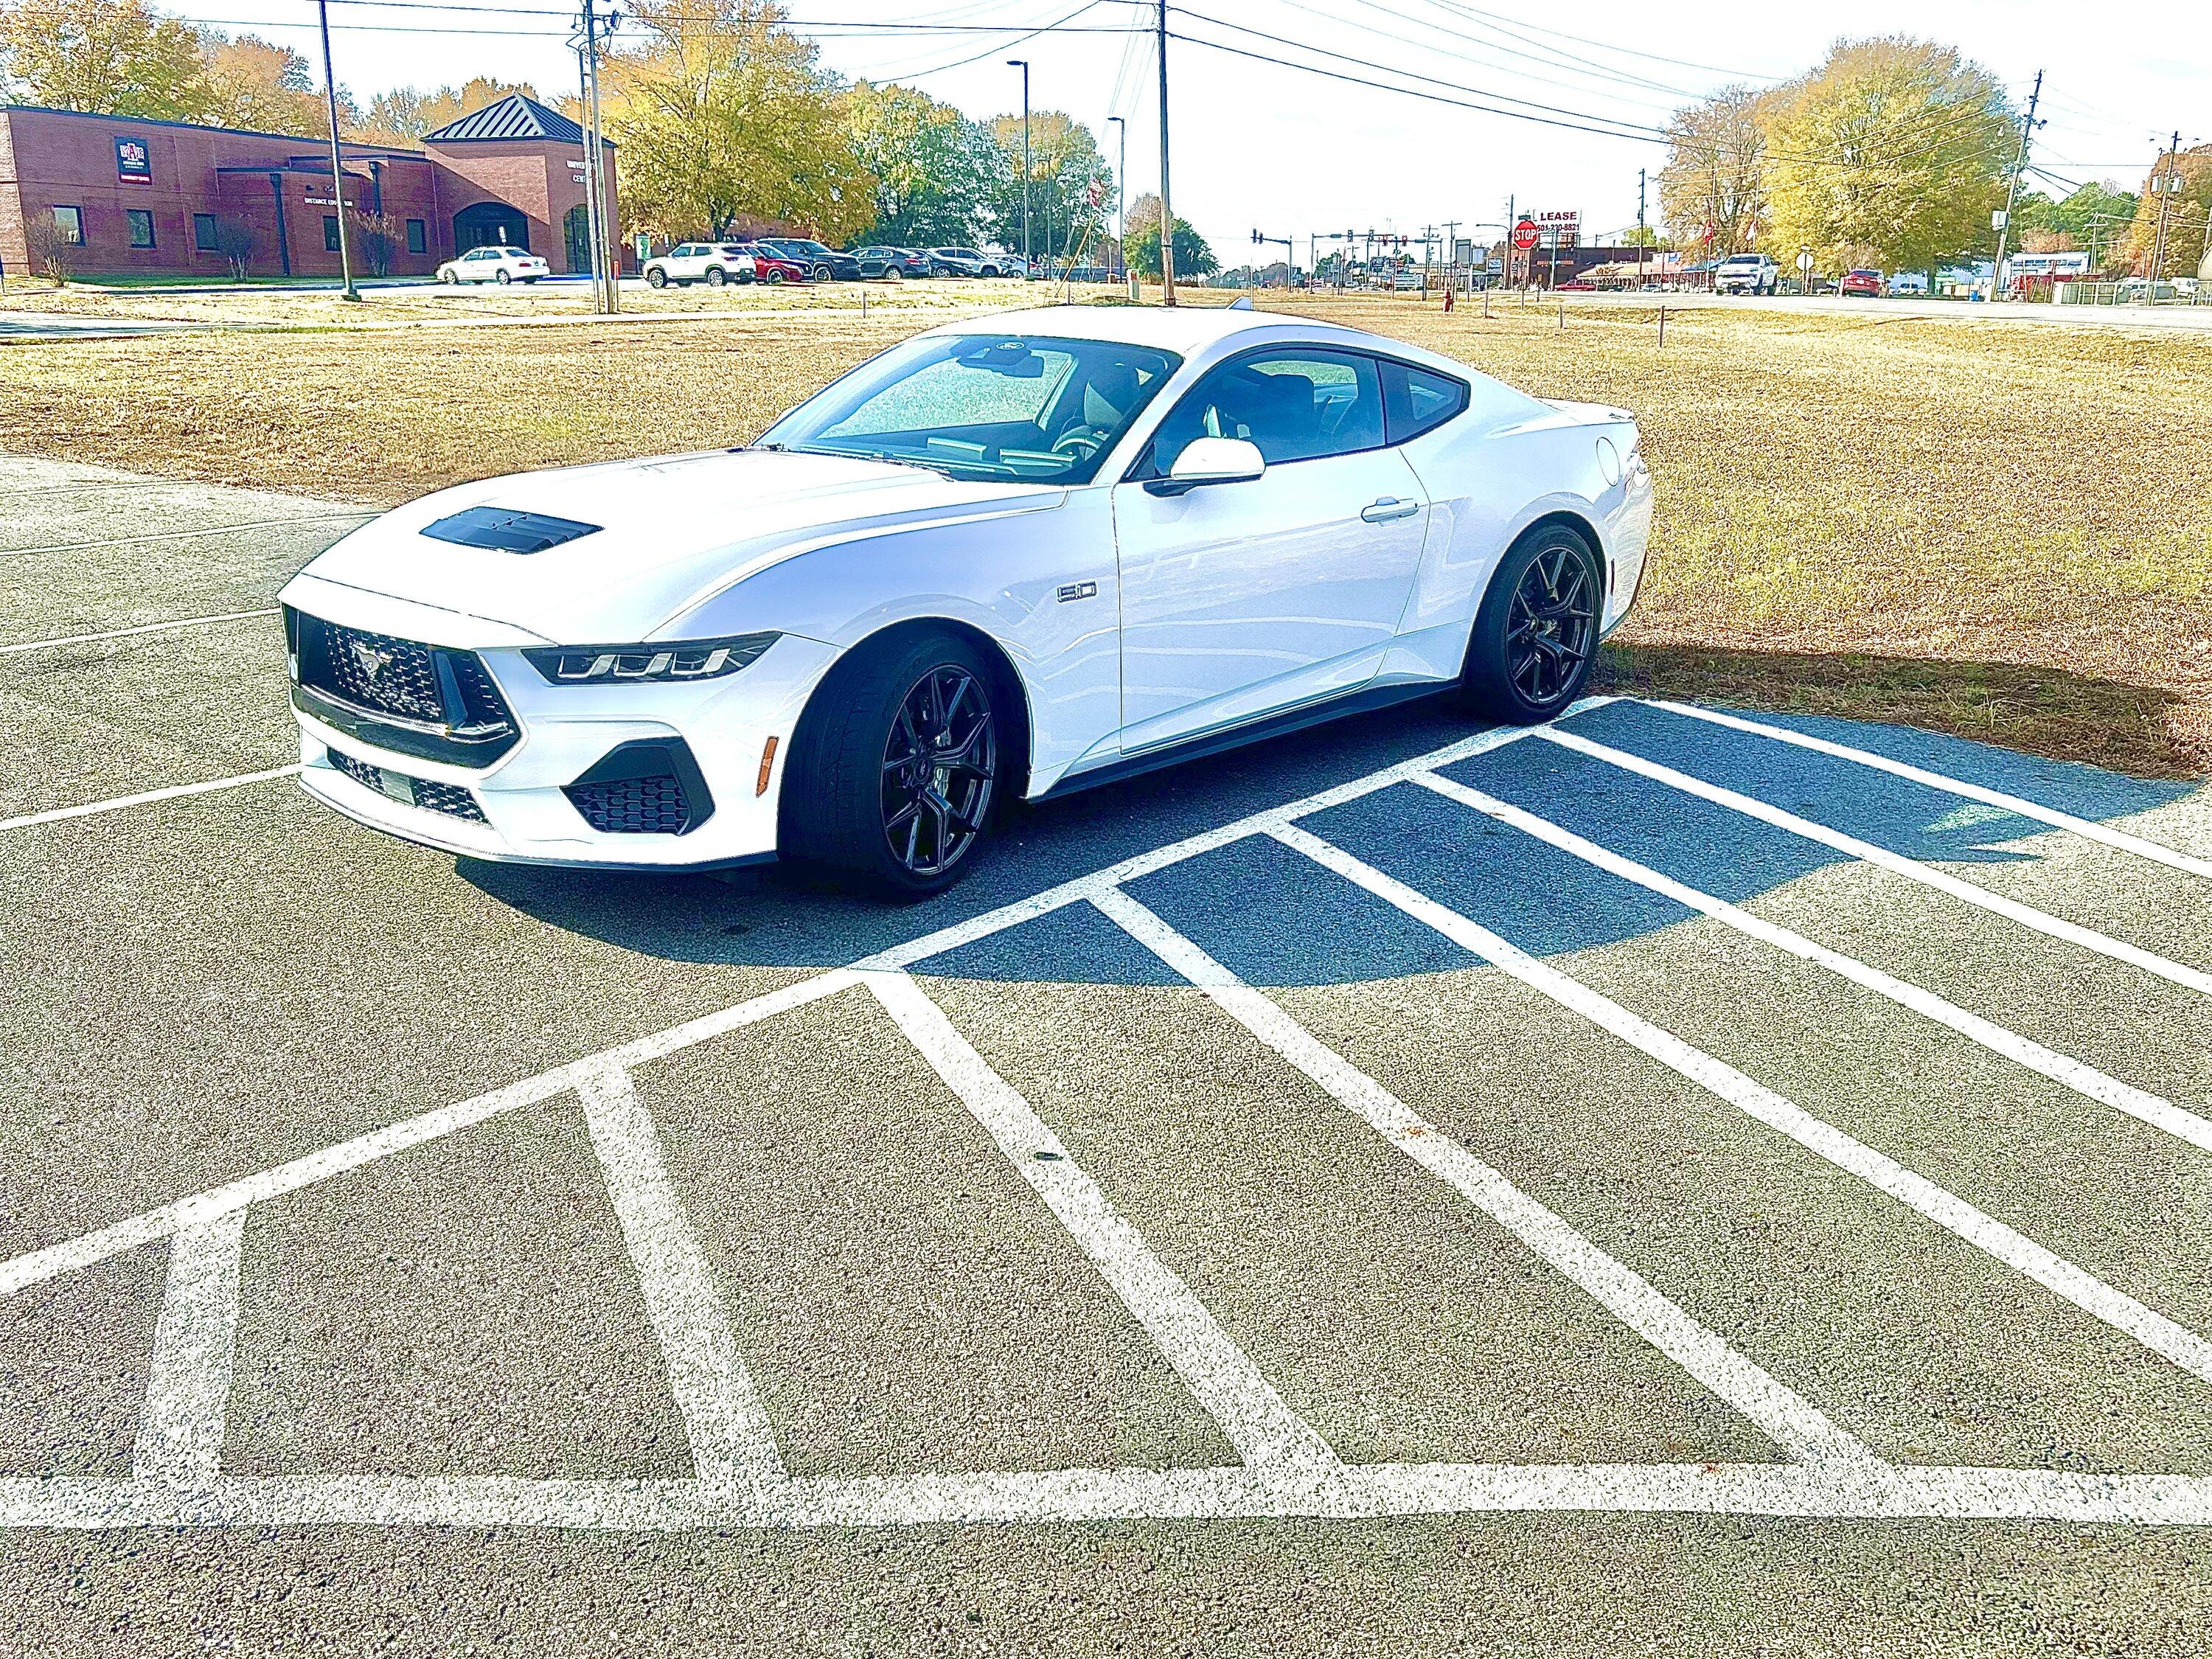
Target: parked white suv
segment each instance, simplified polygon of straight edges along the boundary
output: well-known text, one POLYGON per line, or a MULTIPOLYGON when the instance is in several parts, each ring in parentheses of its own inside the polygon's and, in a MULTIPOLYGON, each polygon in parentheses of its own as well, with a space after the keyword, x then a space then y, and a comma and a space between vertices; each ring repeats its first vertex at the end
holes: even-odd
POLYGON ((680 245, 644 264, 643 274, 648 285, 657 289, 673 283, 680 286, 700 281, 718 287, 731 282, 749 283, 757 278, 757 263, 753 254, 739 243, 694 242, 680 245))
POLYGON ((442 283, 537 282, 550 273, 546 261, 520 248, 501 246, 477 247, 439 267, 435 279, 442 283))
POLYGON ((1741 253, 1724 258, 1715 270, 1714 291, 1717 294, 1774 295, 1778 286, 1779 266, 1772 258, 1760 253, 1741 253))

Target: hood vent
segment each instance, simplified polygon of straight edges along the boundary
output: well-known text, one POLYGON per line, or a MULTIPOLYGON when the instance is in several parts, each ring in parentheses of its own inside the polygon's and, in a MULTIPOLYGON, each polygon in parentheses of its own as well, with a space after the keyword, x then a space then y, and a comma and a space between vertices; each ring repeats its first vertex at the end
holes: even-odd
POLYGON ((601 526, 548 515, 478 506, 439 520, 423 528, 422 535, 457 544, 523 554, 534 554, 599 532, 601 526))

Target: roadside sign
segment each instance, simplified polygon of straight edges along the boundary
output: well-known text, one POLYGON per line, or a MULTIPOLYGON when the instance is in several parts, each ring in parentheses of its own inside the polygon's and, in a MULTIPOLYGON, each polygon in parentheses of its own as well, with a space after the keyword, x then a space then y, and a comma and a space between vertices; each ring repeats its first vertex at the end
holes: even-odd
POLYGON ((1814 264, 1814 256, 1809 249, 1804 249, 1800 252, 1796 260, 1797 268, 1802 272, 1809 273, 1814 264))
POLYGON ((1494 275, 1502 274, 1504 268, 1504 260, 1501 256, 1491 255, 1485 261, 1485 270, 1486 274, 1494 275))
POLYGON ((1525 252, 1535 247, 1540 236, 1537 224, 1532 220, 1524 218, 1516 224, 1512 235, 1512 243, 1515 248, 1525 252))

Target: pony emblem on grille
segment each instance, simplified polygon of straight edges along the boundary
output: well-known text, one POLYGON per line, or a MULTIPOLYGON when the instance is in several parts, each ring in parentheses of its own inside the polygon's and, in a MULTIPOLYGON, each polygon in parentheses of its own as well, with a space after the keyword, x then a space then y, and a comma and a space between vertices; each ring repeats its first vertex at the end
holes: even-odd
POLYGON ((382 671, 394 660, 394 654, 364 641, 356 640, 351 642, 351 649, 366 678, 371 684, 374 684, 382 671))

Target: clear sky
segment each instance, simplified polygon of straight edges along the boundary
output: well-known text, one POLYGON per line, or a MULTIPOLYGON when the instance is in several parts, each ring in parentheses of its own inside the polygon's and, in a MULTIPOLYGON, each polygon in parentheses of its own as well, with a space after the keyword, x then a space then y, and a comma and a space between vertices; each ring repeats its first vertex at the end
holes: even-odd
MULTIPOLYGON (((1638 167, 1657 168, 1664 146, 1571 127, 1659 125, 1670 109, 1729 82, 1784 79, 1818 60, 1838 37, 1917 33, 1955 45, 2024 99, 2038 70, 2045 70, 2044 115, 2033 158, 2069 179, 2113 177, 2132 188, 2177 126, 2185 143, 2212 139, 2212 6, 2096 5, 2079 0, 1860 0, 1844 6, 1655 5, 1649 0, 1585 0, 1571 9, 1520 0, 1188 0, 1188 10, 1170 3, 1172 32, 1449 99, 1487 103, 1571 124, 1555 127, 1334 80, 1174 39, 1169 43, 1175 205, 1232 265, 1250 258, 1252 230, 1305 240, 1310 230, 1416 230, 1454 219, 1492 234, 1510 193, 1521 209, 1577 209, 1591 234, 1635 222, 1638 167)), ((1109 115, 1127 117, 1129 193, 1158 187, 1158 114, 1152 4, 1121 0, 788 0, 792 18, 822 41, 824 63, 849 76, 907 81, 981 118, 1019 109, 1020 75, 1005 59, 1028 58, 1034 106, 1063 108, 1093 128, 1111 162, 1120 143, 1109 115), (932 34, 856 27, 868 23, 931 24, 932 34), (1066 28, 1021 40, 1021 31, 1058 21, 1066 28)), ((347 3, 332 5, 339 80, 361 100, 395 86, 457 83, 477 73, 531 81, 548 93, 572 88, 576 73, 556 0, 472 0, 465 9, 347 3)), ((171 0, 166 9, 318 52, 306 0, 171 0)))

